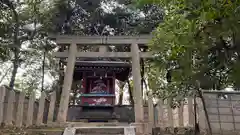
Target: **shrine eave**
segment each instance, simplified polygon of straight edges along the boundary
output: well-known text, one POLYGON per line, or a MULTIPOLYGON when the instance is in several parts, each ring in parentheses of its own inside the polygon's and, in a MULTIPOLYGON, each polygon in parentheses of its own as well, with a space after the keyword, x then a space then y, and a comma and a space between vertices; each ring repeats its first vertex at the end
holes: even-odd
POLYGON ((125 62, 117 61, 76 61, 75 66, 88 66, 86 67, 91 66, 106 67, 130 67, 130 64, 125 62))
POLYGON ((50 35, 50 38, 56 41, 57 44, 70 44, 74 43, 76 44, 93 45, 125 45, 129 44, 129 45, 133 43, 140 44, 148 44, 152 37, 151 35, 147 35, 129 36, 87 36, 69 35, 50 35))
POLYGON ((105 70, 110 71, 122 71, 130 69, 129 67, 113 67, 115 68, 111 67, 97 66, 88 67, 80 66, 75 66, 75 71, 107 71, 105 70))

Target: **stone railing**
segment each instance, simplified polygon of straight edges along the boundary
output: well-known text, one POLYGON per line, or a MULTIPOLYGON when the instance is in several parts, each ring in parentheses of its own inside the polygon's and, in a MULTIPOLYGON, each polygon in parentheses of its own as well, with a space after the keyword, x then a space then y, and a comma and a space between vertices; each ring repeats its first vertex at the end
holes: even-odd
POLYGON ((171 107, 167 101, 162 102, 162 100, 159 100, 158 104, 155 106, 154 111, 154 121, 156 126, 163 127, 193 127, 195 122, 194 119, 195 121, 194 105, 193 98, 186 98, 186 101, 181 103, 180 107, 172 108, 171 107))
POLYGON ((0 123, 6 126, 15 126, 19 127, 26 126, 26 127, 33 126, 40 126, 44 124, 53 122, 54 110, 55 109, 56 93, 54 92, 50 94, 50 98, 49 96, 48 98, 44 92, 41 93, 41 97, 37 100, 36 100, 34 91, 30 96, 25 96, 27 95, 23 92, 17 91, 12 91, 8 90, 7 91, 5 87, 0 87, 0 123))

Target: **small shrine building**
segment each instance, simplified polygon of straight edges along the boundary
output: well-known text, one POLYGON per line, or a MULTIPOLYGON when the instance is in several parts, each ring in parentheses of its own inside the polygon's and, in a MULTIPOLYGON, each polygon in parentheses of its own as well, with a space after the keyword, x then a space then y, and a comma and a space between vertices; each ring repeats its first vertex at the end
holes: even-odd
POLYGON ((129 76, 130 71, 133 78, 133 89, 134 103, 135 121, 136 125, 143 123, 144 119, 142 90, 141 85, 140 62, 141 57, 145 59, 154 57, 151 52, 143 52, 141 48, 146 48, 151 36, 147 35, 133 36, 87 36, 65 35, 54 35, 53 37, 60 49, 59 51, 54 53, 54 57, 59 58, 61 67, 63 71, 63 80, 60 104, 58 111, 57 120, 59 122, 66 122, 68 110, 70 105, 79 106, 82 115, 73 119, 78 120, 100 121, 104 118, 110 119, 117 119, 114 113, 115 97, 115 80, 125 81, 129 76), (125 52, 116 52, 108 49, 108 46, 124 46, 122 45, 129 47, 129 51, 125 52), (90 52, 84 51, 81 48, 86 45, 98 48, 97 51, 90 52), (78 98, 71 100, 70 97, 70 93, 74 93, 75 97, 79 94, 78 98), (84 115, 84 111, 87 115, 84 115))

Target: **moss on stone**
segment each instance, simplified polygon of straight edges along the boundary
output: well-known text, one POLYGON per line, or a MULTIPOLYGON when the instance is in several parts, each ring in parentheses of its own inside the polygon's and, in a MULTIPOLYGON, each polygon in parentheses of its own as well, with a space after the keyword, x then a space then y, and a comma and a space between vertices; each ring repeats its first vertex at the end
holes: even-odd
POLYGON ((25 128, 9 127, 1 127, 0 130, 0 135, 61 135, 64 129, 65 128, 57 128, 53 127, 55 128, 49 127, 33 127, 25 128))

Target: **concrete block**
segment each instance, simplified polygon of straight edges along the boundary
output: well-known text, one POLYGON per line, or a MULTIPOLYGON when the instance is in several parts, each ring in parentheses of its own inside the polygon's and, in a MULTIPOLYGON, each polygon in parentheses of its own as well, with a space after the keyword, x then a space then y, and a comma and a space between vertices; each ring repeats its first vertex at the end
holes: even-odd
POLYGON ((240 116, 240 110, 239 110, 233 106, 232 109, 233 113, 235 116, 238 115, 240 116))
POLYGON ((234 127, 233 123, 221 123, 221 129, 224 130, 231 130, 229 131, 234 130, 234 127))
POLYGON ((133 127, 128 127, 124 128, 124 135, 135 135, 136 133, 135 132, 135 128, 133 127))
POLYGON ((207 108, 207 112, 211 114, 218 114, 218 108, 207 108))
POLYGON ((219 118, 218 115, 209 115, 209 118, 210 122, 219 122, 219 118))
POLYGON ((240 95, 239 95, 233 94, 235 95, 231 95, 231 100, 233 101, 236 100, 234 101, 239 101, 240 99, 240 95))
POLYGON ((234 116, 234 121, 236 122, 240 122, 240 116, 234 116))
POLYGON ((218 101, 218 105, 220 108, 224 108, 231 107, 231 101, 230 100, 220 99, 218 101))
POLYGON ((209 108, 214 107, 214 108, 218 107, 218 105, 217 100, 209 99, 205 99, 206 107, 209 108))
POLYGON ((69 127, 65 128, 63 135, 75 135, 76 129, 74 128, 69 127))
POLYGON ((211 94, 207 93, 209 94, 204 93, 203 95, 205 99, 217 99, 217 95, 215 94, 211 94))
POLYGON ((233 123, 234 121, 233 120, 233 116, 229 115, 220 115, 220 121, 224 123, 224 122, 233 123))
POLYGON ((235 123, 235 126, 236 130, 240 130, 240 123, 235 123))
POLYGON ((219 108, 219 114, 223 114, 232 115, 232 108, 219 108))
POLYGON ((211 122, 211 126, 213 130, 220 130, 220 123, 218 122, 211 122))

